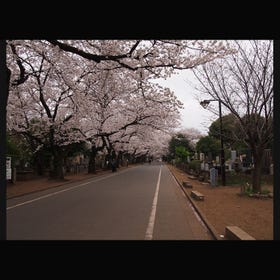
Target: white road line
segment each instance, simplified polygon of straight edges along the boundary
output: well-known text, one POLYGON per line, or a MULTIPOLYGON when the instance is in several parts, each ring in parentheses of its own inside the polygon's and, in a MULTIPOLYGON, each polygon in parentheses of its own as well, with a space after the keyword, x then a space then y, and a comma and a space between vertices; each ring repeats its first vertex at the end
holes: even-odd
POLYGON ((160 182, 161 175, 161 171, 162 165, 160 168, 157 184, 156 189, 154 196, 151 212, 148 225, 145 236, 145 240, 152 240, 153 236, 153 232, 155 220, 156 210, 158 197, 160 182))
POLYGON ((14 205, 6 208, 6 210, 8 210, 21 206, 32 203, 32 202, 36 201, 52 196, 77 188, 82 186, 87 185, 91 183, 97 182, 111 177, 114 176, 118 175, 128 170, 125 170, 119 173, 112 174, 105 177, 100 178, 84 183, 70 187, 66 189, 55 192, 53 192, 49 194, 35 198, 35 199, 30 200, 14 205))

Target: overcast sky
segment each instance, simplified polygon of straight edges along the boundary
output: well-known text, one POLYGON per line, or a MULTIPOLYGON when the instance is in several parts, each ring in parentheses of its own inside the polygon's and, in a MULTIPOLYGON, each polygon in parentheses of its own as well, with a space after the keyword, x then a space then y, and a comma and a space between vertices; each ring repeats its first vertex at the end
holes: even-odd
POLYGON ((217 116, 205 109, 200 105, 198 100, 196 99, 195 95, 200 94, 193 88, 194 84, 198 85, 198 82, 193 74, 191 70, 183 70, 178 74, 176 74, 166 80, 162 79, 157 79, 156 81, 165 87, 169 87, 174 93, 177 97, 184 105, 184 109, 181 110, 182 124, 181 123, 182 128, 194 128, 198 129, 201 133, 206 134, 208 133, 208 128, 213 121, 217 119, 217 116))

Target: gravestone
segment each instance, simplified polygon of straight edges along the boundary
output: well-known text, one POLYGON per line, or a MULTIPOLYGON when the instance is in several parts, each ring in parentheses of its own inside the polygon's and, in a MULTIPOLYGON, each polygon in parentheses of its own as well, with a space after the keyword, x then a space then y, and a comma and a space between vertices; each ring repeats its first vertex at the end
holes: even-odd
POLYGON ((204 161, 205 157, 204 153, 200 153, 200 161, 204 161))
POLYGON ((231 150, 231 157, 229 165, 229 171, 230 171, 235 168, 234 165, 237 158, 237 154, 236 150, 231 150))
POLYGON ((210 171, 210 182, 211 186, 217 186, 218 176, 218 170, 215 168, 211 168, 210 171))
POLYGON ((220 162, 219 157, 220 156, 216 156, 216 163, 219 163, 220 162))
POLYGON ((202 162, 200 168, 203 172, 205 165, 205 164, 206 163, 202 162))
POLYGON ((233 163, 236 159, 236 155, 237 157, 236 152, 236 150, 232 150, 231 153, 231 159, 233 163))

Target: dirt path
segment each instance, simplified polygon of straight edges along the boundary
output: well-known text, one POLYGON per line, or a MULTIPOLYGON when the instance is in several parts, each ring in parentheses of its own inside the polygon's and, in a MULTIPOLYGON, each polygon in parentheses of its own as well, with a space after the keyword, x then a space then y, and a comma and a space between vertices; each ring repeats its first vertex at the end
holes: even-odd
MULTIPOLYGON (((219 235, 225 235, 225 226, 237 226, 239 227, 257 240, 273 240, 273 198, 252 198, 245 196, 240 196, 240 187, 234 186, 227 186, 213 187, 209 184, 200 182, 200 181, 189 178, 189 175, 171 165, 167 165, 179 182, 187 181, 193 185, 193 188, 183 188, 190 196, 191 190, 196 190, 204 195, 204 201, 195 201, 196 204, 219 235)), ((266 189, 273 191, 273 186, 265 186, 266 189)))

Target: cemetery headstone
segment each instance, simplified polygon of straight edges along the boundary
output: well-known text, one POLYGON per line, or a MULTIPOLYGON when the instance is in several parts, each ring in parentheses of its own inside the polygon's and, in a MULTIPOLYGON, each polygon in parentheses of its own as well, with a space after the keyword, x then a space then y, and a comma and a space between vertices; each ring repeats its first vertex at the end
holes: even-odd
POLYGON ((204 153, 200 153, 200 161, 204 161, 205 157, 204 153))
POLYGON ((218 170, 215 168, 211 168, 210 171, 210 182, 211 186, 217 186, 218 176, 218 170))
POLYGON ((231 152, 231 160, 234 162, 236 158, 237 154, 236 156, 236 152, 237 151, 233 150, 231 152))
POLYGON ((219 156, 216 156, 216 163, 217 163, 221 162, 219 160, 219 156))

